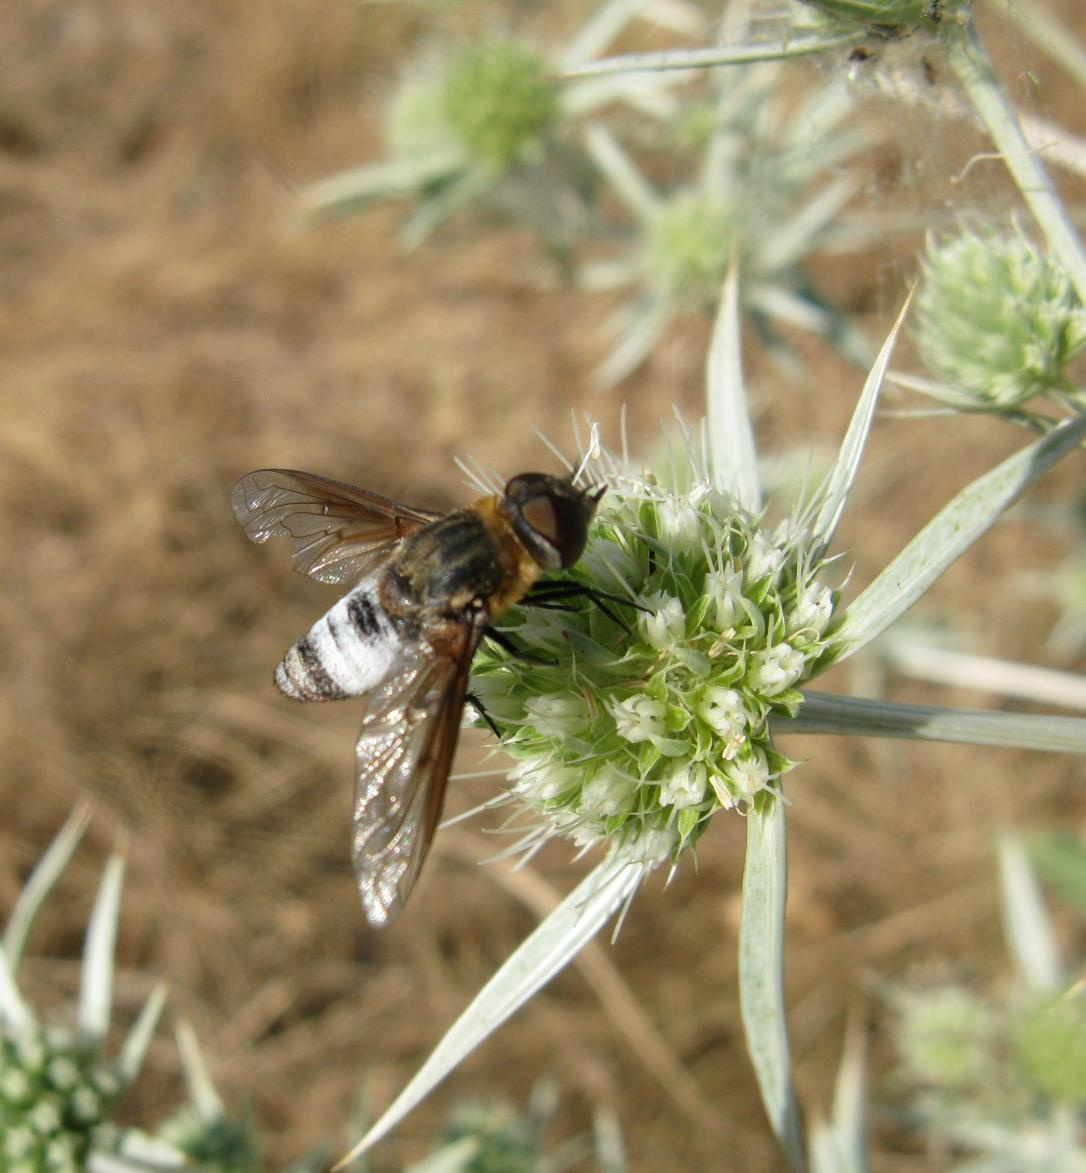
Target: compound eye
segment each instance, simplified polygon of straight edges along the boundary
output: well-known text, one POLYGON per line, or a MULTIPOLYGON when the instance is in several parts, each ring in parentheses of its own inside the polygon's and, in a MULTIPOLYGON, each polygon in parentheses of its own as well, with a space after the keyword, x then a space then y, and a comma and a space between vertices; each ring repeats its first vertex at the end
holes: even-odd
POLYGON ((536 496, 520 504, 520 514, 528 526, 553 546, 558 546, 559 530, 559 521, 555 507, 555 503, 549 496, 536 496))

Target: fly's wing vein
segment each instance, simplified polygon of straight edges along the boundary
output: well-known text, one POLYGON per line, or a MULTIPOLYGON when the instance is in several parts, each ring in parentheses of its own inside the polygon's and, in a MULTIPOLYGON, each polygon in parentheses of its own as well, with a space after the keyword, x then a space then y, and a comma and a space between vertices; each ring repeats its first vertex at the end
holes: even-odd
POLYGON ((235 515, 250 539, 261 543, 279 535, 292 538, 292 563, 295 570, 325 583, 344 584, 377 570, 395 551, 406 535, 437 519, 441 515, 404 505, 367 490, 305 472, 277 469, 254 470, 238 481, 230 498, 235 515))

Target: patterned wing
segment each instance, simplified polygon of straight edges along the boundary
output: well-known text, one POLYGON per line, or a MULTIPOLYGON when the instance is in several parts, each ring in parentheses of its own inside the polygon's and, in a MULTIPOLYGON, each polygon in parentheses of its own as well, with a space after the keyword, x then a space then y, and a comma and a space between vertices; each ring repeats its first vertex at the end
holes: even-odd
POLYGON ((352 855, 360 896, 367 919, 374 926, 386 925, 401 912, 423 863, 441 815, 448 776, 458 738, 470 664, 486 623, 464 623, 452 627, 452 640, 438 653, 425 643, 413 648, 398 669, 368 695, 368 706, 356 749, 357 779, 352 834, 352 855))
POLYGON ((249 473, 236 483, 230 499, 237 519, 251 540, 262 543, 276 536, 289 536, 293 542, 292 568, 323 582, 339 585, 357 580, 381 566, 406 535, 437 519, 441 515, 409 507, 363 489, 311 474, 292 470, 266 469, 249 473))

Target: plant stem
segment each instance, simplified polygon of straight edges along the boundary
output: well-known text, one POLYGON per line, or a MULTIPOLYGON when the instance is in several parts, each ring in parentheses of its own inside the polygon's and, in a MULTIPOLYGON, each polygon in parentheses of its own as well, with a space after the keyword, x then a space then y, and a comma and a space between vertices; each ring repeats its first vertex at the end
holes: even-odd
POLYGON ((1081 302, 1086 305, 1086 253, 1037 155, 1028 145, 1014 110, 996 76, 988 56, 980 40, 970 13, 962 13, 958 19, 946 22, 943 44, 947 61, 988 130, 1014 180, 1043 232, 1052 253, 1065 267, 1081 302))

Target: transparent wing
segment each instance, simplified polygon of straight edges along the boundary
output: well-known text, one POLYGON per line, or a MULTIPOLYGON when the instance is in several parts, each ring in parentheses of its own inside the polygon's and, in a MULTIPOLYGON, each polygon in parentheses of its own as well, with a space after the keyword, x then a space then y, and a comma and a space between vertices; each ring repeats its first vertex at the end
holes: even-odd
POLYGON ((356 750, 357 778, 352 834, 352 855, 360 896, 368 921, 375 926, 387 924, 401 912, 424 861, 441 815, 447 779, 458 738, 470 664, 484 628, 464 623, 451 628, 452 644, 445 640, 440 654, 424 643, 412 648, 400 667, 367 696, 368 704, 356 750))
POLYGON ((362 489, 305 472, 275 469, 254 470, 237 481, 230 499, 236 516, 250 540, 261 543, 277 536, 289 536, 293 542, 292 563, 295 570, 327 583, 342 584, 357 580, 383 563, 406 535, 437 519, 441 514, 415 509, 362 489))

